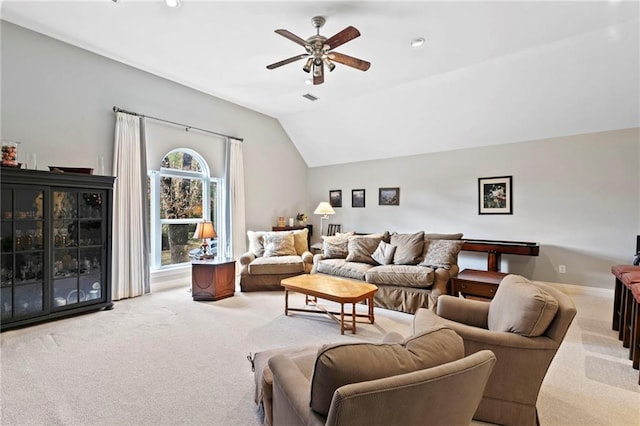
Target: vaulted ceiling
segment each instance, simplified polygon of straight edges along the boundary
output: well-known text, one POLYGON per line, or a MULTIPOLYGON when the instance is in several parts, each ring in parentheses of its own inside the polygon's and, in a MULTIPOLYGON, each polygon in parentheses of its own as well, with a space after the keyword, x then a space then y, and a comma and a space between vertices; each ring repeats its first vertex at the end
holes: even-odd
POLYGON ((170 9, 161 0, 40 1, 2 1, 3 19, 238 104, 277 118, 310 167, 522 141, 640 126, 640 91, 639 2, 618 1, 556 2, 552 1, 472 2, 432 1, 183 1, 179 9, 170 9), (366 73, 340 64, 326 76, 324 85, 305 85, 308 75, 302 71, 303 60, 268 71, 266 65, 304 52, 303 48, 273 32, 283 28, 305 39, 315 33, 310 18, 320 15, 327 19, 320 33, 328 37, 352 24, 362 35, 335 50, 372 62, 366 73), (421 48, 410 48, 411 39, 423 36, 427 41, 421 48), (320 98, 313 102, 301 97, 308 92, 320 98))

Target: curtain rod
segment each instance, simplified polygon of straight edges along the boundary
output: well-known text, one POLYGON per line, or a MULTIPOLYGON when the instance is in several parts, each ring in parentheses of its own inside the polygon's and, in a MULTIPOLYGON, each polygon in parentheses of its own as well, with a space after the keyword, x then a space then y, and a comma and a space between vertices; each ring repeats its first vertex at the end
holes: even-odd
POLYGON ((204 132, 228 138, 243 142, 243 138, 236 137, 205 129, 200 128, 171 121, 138 113, 130 111, 114 106, 113 109, 114 112, 121 112, 140 117, 152 119, 154 120, 168 123, 182 127, 184 127, 186 131, 193 129, 204 132))

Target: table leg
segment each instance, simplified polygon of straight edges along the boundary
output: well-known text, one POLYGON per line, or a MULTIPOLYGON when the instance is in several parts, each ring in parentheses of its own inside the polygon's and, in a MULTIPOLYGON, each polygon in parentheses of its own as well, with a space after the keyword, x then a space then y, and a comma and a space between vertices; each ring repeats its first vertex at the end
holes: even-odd
POLYGON ((356 304, 354 303, 352 303, 352 334, 356 334, 356 304))
POLYGON ((344 334, 345 329, 344 324, 344 303, 341 303, 340 321, 341 329, 341 334, 344 334))
POLYGON ((371 324, 374 324, 374 311, 373 300, 373 296, 370 296, 368 302, 369 316, 369 320, 371 324))
POLYGON ((289 290, 285 289, 285 316, 288 316, 288 291, 289 290))

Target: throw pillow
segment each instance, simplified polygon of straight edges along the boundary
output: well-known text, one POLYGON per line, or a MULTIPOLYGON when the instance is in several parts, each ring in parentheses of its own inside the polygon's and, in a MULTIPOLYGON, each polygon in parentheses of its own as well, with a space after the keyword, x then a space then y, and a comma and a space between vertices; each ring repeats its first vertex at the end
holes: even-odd
POLYGON ((249 240, 249 247, 248 251, 254 253, 258 257, 262 257, 264 254, 264 246, 263 239, 266 232, 260 231, 247 231, 247 235, 249 240))
POLYGON ((462 338, 451 329, 440 326, 407 339, 403 342, 394 344, 354 343, 330 344, 320 348, 315 362, 311 384, 311 409, 326 417, 335 390, 347 384, 372 380, 411 372, 432 367, 460 359, 464 357, 464 346, 462 338))
POLYGON ((396 246, 383 242, 385 241, 380 241, 379 245, 371 257, 380 265, 388 265, 392 263, 394 258, 394 254, 396 250, 396 246))
POLYGON ((264 234, 264 257, 282 256, 297 255, 294 243, 294 237, 292 232, 272 232, 264 234))
POLYGON ((461 240, 463 236, 463 233, 448 234, 432 233, 424 233, 425 240, 424 241, 423 259, 425 258, 428 251, 428 248, 432 240, 461 240))
POLYGON ((296 230, 293 231, 294 241, 295 250, 297 255, 302 255, 304 252, 309 251, 308 244, 308 232, 309 232, 308 228, 304 228, 306 229, 296 230))
POLYGON ((490 304, 488 316, 488 328, 493 331, 511 332, 529 337, 534 337, 542 335, 554 319, 558 309, 558 303, 555 298, 520 275, 508 275, 501 282, 495 295, 490 304))
POLYGON ((340 258, 345 259, 348 253, 348 237, 353 234, 349 233, 342 234, 337 232, 335 236, 322 236, 323 244, 323 253, 325 258, 340 258))
POLYGON ((390 243, 396 246, 393 262, 394 264, 407 265, 414 265, 419 263, 422 258, 424 242, 424 231, 420 231, 414 234, 403 234, 393 233, 390 237, 390 243))
POLYGON ((346 259, 349 262, 357 262, 375 265, 378 263, 372 258, 372 256, 383 237, 379 235, 373 236, 367 235, 365 236, 350 236, 348 239, 348 253, 346 259))
POLYGON ((420 264, 422 266, 432 267, 433 269, 442 268, 449 270, 454 263, 456 262, 457 256, 465 241, 457 240, 431 240, 425 258, 420 264))

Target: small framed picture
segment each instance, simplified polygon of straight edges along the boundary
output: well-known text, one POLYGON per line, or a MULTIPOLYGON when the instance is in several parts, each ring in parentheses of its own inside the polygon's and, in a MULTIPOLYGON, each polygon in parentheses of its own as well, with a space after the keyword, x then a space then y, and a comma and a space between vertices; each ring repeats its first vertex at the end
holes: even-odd
POLYGON ((342 190, 330 190, 329 193, 329 201, 331 206, 334 207, 342 207, 342 190))
POLYGON ((352 191, 352 207, 357 207, 364 208, 365 206, 365 189, 355 189, 353 190, 352 191))
POLYGON ((393 188, 379 188, 379 205, 395 206, 399 205, 399 187, 393 188))
POLYGON ((512 176, 501 176, 499 177, 478 178, 479 204, 479 214, 513 214, 512 189, 512 176))

